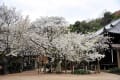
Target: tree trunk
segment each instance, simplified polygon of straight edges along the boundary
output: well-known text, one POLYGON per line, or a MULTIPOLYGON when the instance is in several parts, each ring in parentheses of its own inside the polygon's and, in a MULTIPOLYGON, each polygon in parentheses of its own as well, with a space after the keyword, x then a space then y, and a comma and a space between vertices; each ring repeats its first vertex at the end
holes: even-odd
POLYGON ((65 59, 65 73, 67 73, 67 63, 65 59))
POLYGON ((88 70, 88 66, 86 64, 85 68, 86 72, 88 70))
POLYGON ((3 57, 3 74, 8 74, 8 66, 6 65, 8 65, 6 57, 3 57))
POLYGON ((97 67, 96 65, 97 71, 95 72, 100 73, 100 67, 99 60, 97 60, 97 67))
POLYGON ((52 67, 52 62, 50 65, 50 72, 53 72, 52 67))
POLYGON ((72 68, 72 62, 70 62, 70 67, 71 73, 73 73, 72 68))
POLYGON ((74 74, 74 64, 72 67, 72 71, 74 74))
POLYGON ((44 64, 44 71, 46 74, 46 64, 44 64))
POLYGON ((62 69, 61 68, 61 62, 60 60, 57 64, 56 68, 56 72, 59 73, 61 73, 62 69))

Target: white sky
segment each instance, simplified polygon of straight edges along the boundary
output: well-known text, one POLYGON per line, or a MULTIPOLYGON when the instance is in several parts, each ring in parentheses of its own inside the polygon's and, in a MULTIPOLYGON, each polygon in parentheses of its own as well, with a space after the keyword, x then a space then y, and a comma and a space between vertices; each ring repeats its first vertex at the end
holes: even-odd
POLYGON ((105 11, 109 11, 113 12, 120 9, 120 0, 0 0, 0 3, 3 3, 10 7, 14 7, 24 15, 29 15, 29 16, 32 21, 41 16, 58 16, 63 17, 70 23, 72 23, 76 21, 77 20, 87 20, 98 17, 102 16, 105 11))

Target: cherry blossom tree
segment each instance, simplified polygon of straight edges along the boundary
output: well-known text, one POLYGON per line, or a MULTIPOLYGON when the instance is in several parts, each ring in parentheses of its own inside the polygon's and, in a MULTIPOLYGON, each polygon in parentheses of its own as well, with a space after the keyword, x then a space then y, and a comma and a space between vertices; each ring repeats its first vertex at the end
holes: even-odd
POLYGON ((30 28, 28 33, 29 39, 29 40, 35 44, 34 46, 35 46, 38 51, 39 49, 40 55, 43 55, 48 56, 52 58, 57 56, 56 53, 57 50, 56 49, 55 45, 53 45, 53 40, 58 37, 62 34, 67 32, 67 25, 68 27, 67 23, 64 18, 60 17, 43 17, 39 19, 38 19, 34 22, 33 22, 31 27, 30 28))
POLYGON ((55 66, 57 70, 55 71, 61 72, 60 66, 64 61, 65 60, 73 62, 79 62, 84 61, 89 62, 93 61, 98 60, 98 61, 104 58, 104 54, 100 53, 103 49, 108 48, 108 45, 104 43, 107 41, 107 37, 103 37, 102 35, 95 36, 94 37, 95 33, 81 34, 73 33, 69 31, 68 25, 69 25, 66 20, 62 17, 43 17, 39 18, 35 21, 31 23, 30 22, 28 18, 29 17, 24 18, 13 8, 8 8, 7 6, 3 5, 1 6, 0 7, 0 50, 1 51, 0 54, 1 54, 5 56, 13 55, 17 56, 18 54, 22 52, 22 53, 26 52, 37 53, 37 54, 47 56, 51 58, 52 59, 50 63, 57 65, 55 66))
POLYGON ((2 63, 6 65, 3 65, 4 70, 3 70, 5 74, 7 71, 7 67, 9 64, 7 63, 8 59, 7 56, 11 55, 13 56, 17 56, 17 55, 21 50, 23 46, 25 49, 25 37, 23 37, 26 32, 28 27, 29 27, 29 21, 27 17, 25 18, 24 18, 13 8, 8 8, 8 7, 4 5, 0 5, 0 55, 2 63))
POLYGON ((14 25, 15 27, 21 18, 20 14, 19 16, 18 14, 15 10, 14 8, 8 8, 7 6, 3 5, 1 5, 0 8, 0 37, 1 35, 0 40, 2 45, 3 44, 1 47, 1 50, 2 54, 6 54, 10 53, 10 49, 12 49, 10 47, 12 39, 11 35, 11 31, 13 28, 14 25))
POLYGON ((57 50, 60 51, 57 53, 63 57, 65 56, 68 61, 77 62, 81 63, 79 62, 83 61, 90 62, 98 60, 102 60, 100 59, 104 58, 105 55, 100 53, 100 50, 107 48, 108 48, 108 45, 104 43, 106 42, 108 38, 101 36, 103 35, 94 36, 93 37, 94 33, 84 34, 70 33, 66 33, 68 34, 64 34, 59 37, 58 36, 55 40, 54 38, 54 45, 55 45, 57 50))
POLYGON ((107 39, 100 35, 101 36, 97 36, 93 37, 94 33, 84 34, 71 33, 68 29, 67 26, 66 22, 63 18, 57 17, 43 17, 39 19, 32 23, 33 24, 30 28, 29 33, 28 31, 29 36, 29 40, 33 43, 37 50, 39 50, 40 54, 48 56, 52 58, 54 63, 54 60, 55 62, 57 58, 58 62, 58 63, 62 61, 62 59, 66 58, 66 60, 75 62, 76 61, 80 62, 84 60, 88 62, 91 61, 95 61, 97 59, 101 60, 100 59, 104 58, 104 54, 99 54, 99 50, 108 47, 105 43, 105 42, 107 39))

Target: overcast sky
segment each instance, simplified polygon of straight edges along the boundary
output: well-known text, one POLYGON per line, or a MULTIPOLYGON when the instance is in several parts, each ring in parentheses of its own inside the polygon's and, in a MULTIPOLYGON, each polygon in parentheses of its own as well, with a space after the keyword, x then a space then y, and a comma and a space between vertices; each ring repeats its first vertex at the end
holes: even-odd
POLYGON ((29 16, 32 21, 41 16, 58 16, 63 17, 70 23, 72 23, 76 21, 77 20, 87 20, 98 17, 102 16, 105 11, 109 11, 113 12, 120 9, 120 0, 0 0, 0 2, 5 4, 10 7, 14 7, 24 15, 29 15, 29 16))

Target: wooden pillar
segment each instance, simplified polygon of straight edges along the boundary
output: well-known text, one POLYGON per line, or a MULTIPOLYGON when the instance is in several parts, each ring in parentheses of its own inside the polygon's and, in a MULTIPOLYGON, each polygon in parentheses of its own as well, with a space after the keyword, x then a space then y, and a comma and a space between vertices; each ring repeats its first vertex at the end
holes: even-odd
POLYGON ((120 68, 120 53, 118 48, 117 50, 117 56, 118 68, 120 68))

